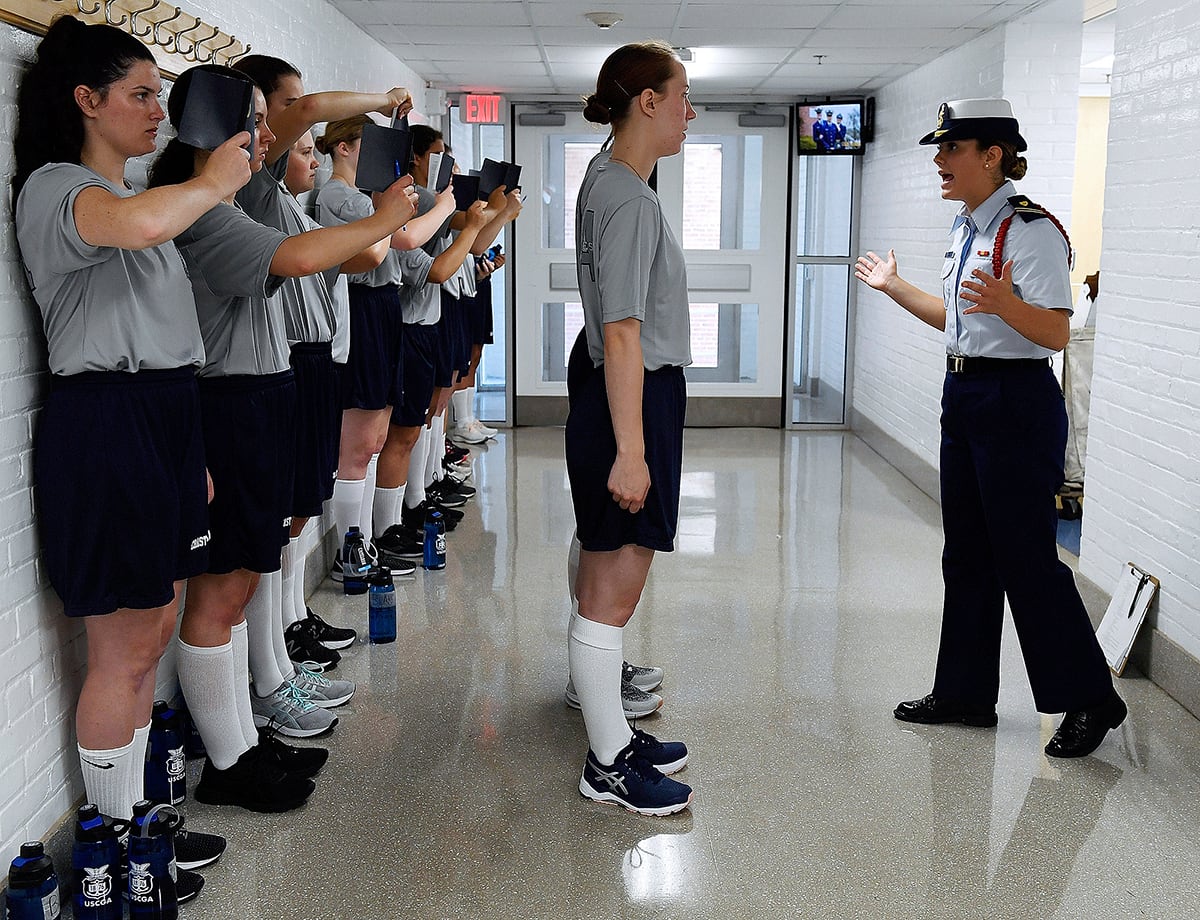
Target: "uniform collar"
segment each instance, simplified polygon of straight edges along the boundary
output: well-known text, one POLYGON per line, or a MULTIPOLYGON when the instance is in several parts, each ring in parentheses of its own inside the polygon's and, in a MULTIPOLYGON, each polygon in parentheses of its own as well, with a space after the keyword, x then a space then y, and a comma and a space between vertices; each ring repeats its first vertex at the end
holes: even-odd
POLYGON ((969 219, 974 223, 977 231, 985 231, 1006 205, 1008 199, 1016 194, 1015 188, 1011 181, 1007 180, 972 213, 968 214, 964 205, 957 216, 952 228, 952 232, 956 230, 969 219))

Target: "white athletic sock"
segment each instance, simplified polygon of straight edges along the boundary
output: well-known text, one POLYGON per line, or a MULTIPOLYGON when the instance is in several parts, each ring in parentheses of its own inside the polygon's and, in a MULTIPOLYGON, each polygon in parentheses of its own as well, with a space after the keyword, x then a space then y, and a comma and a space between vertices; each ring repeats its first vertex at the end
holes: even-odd
POLYGON ((586 619, 576 613, 572 616, 568 632, 569 669, 581 706, 591 750, 601 765, 611 765, 620 751, 631 742, 632 731, 625 717, 621 697, 621 681, 623 654, 623 628, 611 626, 586 619))
POLYGON ((144 769, 144 748, 142 759, 137 759, 136 731, 134 737, 126 744, 118 748, 94 750, 78 745, 78 749, 87 801, 96 805, 101 813, 116 818, 127 819, 132 817, 133 801, 130 797, 133 783, 132 775, 135 771, 140 774, 144 769))
POLYGON ((279 687, 285 678, 275 652, 274 634, 277 630, 273 621, 280 620, 281 572, 274 572, 261 575, 255 592, 244 608, 245 622, 235 627, 235 655, 237 651, 238 636, 244 636, 247 640, 249 668, 258 696, 267 696, 279 687))
POLYGON ((247 623, 244 621, 231 628, 231 640, 233 652, 233 669, 232 690, 238 724, 244 741, 248 748, 256 746, 258 740, 257 729, 253 720, 253 713, 250 700, 250 678, 247 635, 247 623))
POLYGON ((576 583, 577 583, 580 559, 581 545, 576 531, 573 533, 569 550, 567 564, 567 571, 568 593, 573 604, 577 603, 576 583))
POLYGON ((430 442, 430 432, 428 428, 422 427, 420 433, 411 453, 407 479, 406 493, 404 497, 404 506, 411 509, 420 505, 426 499, 424 476, 430 442))
POLYGON ((249 748, 239 720, 234 688, 234 655, 232 642, 216 647, 196 647, 179 640, 178 667, 181 688, 187 704, 189 714, 201 736, 209 758, 218 770, 229 769, 249 748))
MULTIPOLYGON (((299 544, 299 537, 292 537, 282 550, 281 557, 281 615, 280 622, 281 630, 304 618, 303 589, 296 590, 297 581, 303 584, 304 556, 299 544), (297 595, 300 599, 300 606, 297 608, 297 595)), ((282 630, 279 635, 279 641, 282 642, 282 630)))
POLYGON ((374 496, 377 478, 377 465, 380 453, 374 453, 369 461, 364 482, 364 491, 359 516, 359 525, 365 541, 369 541, 373 538, 374 528, 372 520, 374 496))
POLYGON ((472 386, 463 391, 466 395, 466 408, 464 416, 464 424, 469 424, 477 419, 475 409, 476 403, 477 387, 472 386))
POLYGON ((429 439, 429 448, 424 481, 427 486, 442 478, 442 460, 445 447, 445 415, 437 415, 432 420, 429 439), (440 444, 442 451, 437 450, 440 444))
POLYGON ((337 532, 338 552, 349 528, 360 526, 360 515, 366 480, 346 480, 338 478, 335 483, 331 504, 337 532))
POLYGON ((287 652, 284 630, 285 626, 280 608, 287 602, 293 595, 293 585, 287 582, 281 571, 262 578, 272 578, 272 601, 277 612, 271 619, 271 629, 272 650, 276 666, 284 681, 292 679, 296 674, 295 669, 287 652))
POLYGON ((454 392, 451 396, 450 401, 454 419, 454 427, 460 429, 466 428, 471 420, 472 414, 470 408, 470 388, 454 392))
POLYGON ((403 486, 395 488, 383 488, 376 486, 373 505, 374 513, 374 519, 381 533, 385 532, 389 527, 400 522, 397 514, 398 502, 403 492, 403 486))
MULTIPOLYGON (((132 770, 130 776, 130 786, 129 795, 131 803, 135 803, 145 798, 145 764, 147 753, 151 722, 147 722, 145 726, 135 728, 133 741, 134 747, 134 762, 142 764, 142 768, 132 770)), ((123 815, 111 817, 127 817, 123 815)), ((132 817, 132 812, 128 817, 132 817)))

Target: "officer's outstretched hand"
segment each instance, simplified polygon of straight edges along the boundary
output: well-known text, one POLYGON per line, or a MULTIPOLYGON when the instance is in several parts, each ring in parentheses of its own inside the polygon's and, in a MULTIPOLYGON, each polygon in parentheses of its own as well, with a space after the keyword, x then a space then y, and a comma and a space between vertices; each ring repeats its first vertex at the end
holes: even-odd
POLYGON ((1013 292, 1012 277, 1013 260, 1009 260, 1004 263, 999 278, 979 269, 972 270, 973 280, 963 282, 960 296, 975 305, 963 310, 963 314, 984 313, 1002 316, 1019 300, 1013 292))
POLYGON ((887 258, 882 260, 876 253, 870 251, 856 260, 855 267, 855 277, 873 289, 887 292, 888 285, 898 278, 898 269, 894 250, 889 250, 887 258))

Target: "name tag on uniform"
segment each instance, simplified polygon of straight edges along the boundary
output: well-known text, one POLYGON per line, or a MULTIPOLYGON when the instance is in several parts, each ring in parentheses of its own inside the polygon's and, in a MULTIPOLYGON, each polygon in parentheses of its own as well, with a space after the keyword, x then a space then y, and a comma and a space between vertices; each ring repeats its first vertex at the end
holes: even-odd
POLYGON ((948 259, 953 258, 954 254, 952 251, 948 251, 944 254, 944 258, 948 259))
POLYGON ((980 250, 975 254, 979 257, 989 257, 991 254, 990 250, 980 250))

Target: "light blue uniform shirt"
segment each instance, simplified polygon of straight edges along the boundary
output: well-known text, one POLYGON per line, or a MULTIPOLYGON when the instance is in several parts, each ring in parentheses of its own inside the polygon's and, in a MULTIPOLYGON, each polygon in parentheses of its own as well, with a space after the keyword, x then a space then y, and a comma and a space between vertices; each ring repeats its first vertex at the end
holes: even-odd
MULTIPOLYGON (((1008 199, 1018 194, 1012 183, 1007 181, 970 215, 964 208, 956 218, 950 233, 950 243, 942 270, 944 304, 946 308, 946 348, 948 354, 1002 358, 1047 358, 1056 352, 1030 341, 997 316, 983 313, 962 314, 973 303, 961 297, 962 282, 975 280, 971 274, 976 268, 993 275, 992 253, 996 235, 1004 219, 1015 213, 1008 199)), ((1066 239, 1050 219, 1041 218, 1028 222, 1016 215, 1010 226, 1003 247, 1003 261, 1014 260, 1012 274, 1014 293, 1024 301, 1039 308, 1065 310, 1069 316, 1073 311, 1066 239)))

